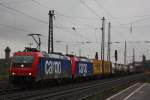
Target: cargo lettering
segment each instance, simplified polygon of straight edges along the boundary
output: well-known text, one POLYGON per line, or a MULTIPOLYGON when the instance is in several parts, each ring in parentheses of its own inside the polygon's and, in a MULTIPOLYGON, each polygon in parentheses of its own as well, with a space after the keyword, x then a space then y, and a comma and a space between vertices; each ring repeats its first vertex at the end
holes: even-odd
POLYGON ((46 61, 45 66, 45 73, 47 74, 51 74, 55 73, 60 74, 61 72, 61 62, 59 61, 46 61))
POLYGON ((87 72, 87 64, 85 64, 81 63, 80 65, 79 63, 79 72, 80 74, 84 74, 84 76, 87 72))

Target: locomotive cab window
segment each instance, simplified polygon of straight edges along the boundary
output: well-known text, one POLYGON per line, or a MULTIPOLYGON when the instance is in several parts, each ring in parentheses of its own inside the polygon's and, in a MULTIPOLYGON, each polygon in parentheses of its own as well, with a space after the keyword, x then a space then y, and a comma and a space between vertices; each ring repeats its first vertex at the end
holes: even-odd
POLYGON ((34 56, 15 56, 13 62, 14 63, 33 63, 34 58, 32 57, 34 56))
POLYGON ((34 60, 34 57, 32 56, 14 56, 12 64, 13 64, 13 67, 21 67, 19 66, 24 67, 31 67, 34 60))

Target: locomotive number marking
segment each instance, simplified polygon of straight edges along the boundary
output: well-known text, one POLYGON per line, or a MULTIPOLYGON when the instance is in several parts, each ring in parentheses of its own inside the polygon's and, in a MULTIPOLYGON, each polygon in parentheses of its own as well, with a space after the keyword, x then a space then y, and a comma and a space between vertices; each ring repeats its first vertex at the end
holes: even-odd
POLYGON ((46 61, 45 66, 45 73, 47 74, 51 74, 55 73, 60 74, 61 72, 61 62, 59 61, 46 61))

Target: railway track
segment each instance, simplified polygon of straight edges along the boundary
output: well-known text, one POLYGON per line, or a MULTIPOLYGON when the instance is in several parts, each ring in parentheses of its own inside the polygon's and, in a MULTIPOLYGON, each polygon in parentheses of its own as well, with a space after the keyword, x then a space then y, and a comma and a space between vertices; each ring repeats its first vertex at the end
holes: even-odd
MULTIPOLYGON (((130 77, 130 79, 126 78, 122 79, 118 79, 104 82, 102 83, 98 83, 85 86, 81 87, 68 89, 66 90, 60 91, 53 93, 49 93, 47 92, 46 94, 42 95, 43 94, 36 96, 31 96, 30 100, 39 100, 43 99, 46 100, 44 99, 49 100, 49 99, 56 100, 73 100, 71 99, 75 100, 80 99, 82 100, 83 97, 88 97, 86 96, 91 95, 92 91, 94 94, 94 92, 98 92, 101 88, 101 91, 104 91, 106 89, 110 89, 111 86, 118 84, 125 84, 132 80, 132 82, 138 80, 134 77, 130 77)), ((29 100, 29 98, 24 99, 27 100, 27 99, 29 100)))
POLYGON ((21 91, 20 90, 19 88, 7 88, 9 89, 4 89, 0 90, 0 96, 7 94, 9 94, 13 93, 17 91, 21 91))
POLYGON ((10 85, 8 80, 0 80, 0 90, 7 88, 11 88, 13 86, 10 85))
POLYGON ((31 89, 27 91, 26 89, 26 91, 18 88, 18 89, 16 88, 12 89, 8 88, 10 89, 4 89, 0 91, 0 100, 3 99, 8 100, 6 99, 10 100, 9 99, 13 100, 11 99, 25 98, 27 97, 28 98, 34 95, 35 95, 35 96, 39 94, 40 96, 41 94, 41 90, 43 95, 44 94, 48 92, 52 92, 50 93, 56 92, 60 90, 64 90, 68 88, 72 88, 81 87, 85 85, 87 85, 94 84, 98 82, 102 82, 102 83, 109 80, 109 81, 114 79, 116 78, 111 78, 113 79, 106 79, 102 80, 90 81, 85 82, 77 83, 74 84, 74 83, 62 86, 54 86, 54 88, 49 87, 48 89, 42 89, 42 87, 39 91, 39 89, 32 89, 31 91, 31 89), (51 91, 48 90, 50 89, 51 91), (23 95, 24 94, 26 95, 23 95))
POLYGON ((87 83, 77 84, 61 86, 60 87, 58 86, 46 89, 35 90, 23 91, 18 92, 14 91, 12 94, 12 92, 8 94, 7 93, 4 95, 0 95, 1 96, 3 96, 3 98, 0 98, 1 99, 10 100, 8 99, 14 100, 18 99, 25 100, 35 100, 40 99, 38 100, 45 99, 49 99, 47 100, 51 99, 53 100, 56 99, 62 99, 60 100, 64 99, 66 100, 66 99, 70 100, 71 99, 79 99, 85 97, 90 93, 91 96, 91 92, 89 91, 93 91, 93 93, 101 89, 102 90, 103 90, 109 86, 109 88, 112 84, 116 85, 114 84, 119 84, 127 82, 133 80, 131 81, 136 81, 137 79, 141 79, 139 78, 143 76, 141 75, 132 75, 134 76, 123 77, 111 79, 101 80, 99 80, 87 83))

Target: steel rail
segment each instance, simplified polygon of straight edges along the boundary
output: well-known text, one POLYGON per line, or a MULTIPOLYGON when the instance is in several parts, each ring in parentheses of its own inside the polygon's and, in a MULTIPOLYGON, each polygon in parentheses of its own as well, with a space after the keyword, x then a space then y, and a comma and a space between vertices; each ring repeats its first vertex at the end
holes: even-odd
POLYGON ((129 77, 117 79, 116 80, 106 81, 107 82, 93 84, 81 87, 72 88, 65 90, 58 91, 54 93, 48 92, 45 94, 37 94, 39 95, 35 94, 31 95, 21 99, 27 99, 30 100, 28 99, 32 100, 43 99, 56 98, 54 97, 61 98, 67 96, 67 95, 75 93, 79 91, 79 92, 84 91, 86 91, 90 89, 95 88, 100 86, 101 87, 105 87, 105 84, 107 86, 112 84, 113 83, 121 83, 119 82, 123 83, 122 82, 124 83, 128 80, 132 81, 138 76, 135 76, 128 78, 129 77))
POLYGON ((17 92, 13 91, 15 92, 12 94, 7 94, 3 96, 7 99, 5 100, 10 99, 12 100, 17 99, 27 100, 31 99, 29 100, 40 99, 44 99, 57 97, 57 98, 65 96, 70 94, 73 93, 80 91, 83 91, 98 87, 99 86, 104 87, 104 86, 109 84, 110 86, 112 83, 116 83, 122 80, 132 80, 136 77, 141 76, 139 75, 131 75, 133 76, 129 76, 116 78, 101 80, 99 80, 95 82, 84 83, 80 84, 82 83, 71 85, 73 84, 69 85, 68 85, 60 87, 55 87, 46 89, 34 90, 33 92, 33 90, 17 92))

